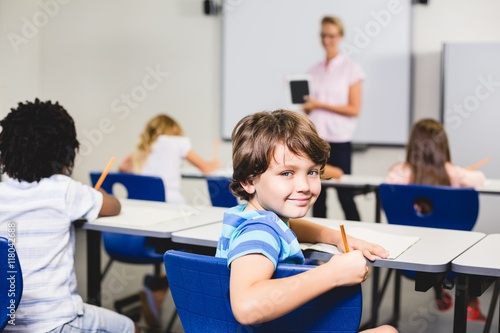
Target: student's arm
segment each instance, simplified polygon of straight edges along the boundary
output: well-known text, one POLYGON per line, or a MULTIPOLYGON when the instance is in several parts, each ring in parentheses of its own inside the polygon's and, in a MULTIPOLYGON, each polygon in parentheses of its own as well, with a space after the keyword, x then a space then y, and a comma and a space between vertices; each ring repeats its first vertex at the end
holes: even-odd
POLYGON ((125 173, 132 173, 133 169, 132 164, 132 155, 128 155, 124 160, 122 160, 118 167, 119 171, 125 173))
POLYGON ((98 190, 102 193, 103 197, 103 203, 100 211, 98 215, 99 217, 110 216, 114 216, 119 214, 121 210, 121 204, 118 199, 114 196, 109 194, 101 188, 101 189, 98 190))
POLYGON ((326 110, 346 116, 350 116, 353 117, 358 116, 361 110, 362 90, 362 81, 359 81, 350 86, 349 90, 348 103, 347 105, 333 105, 324 103, 317 100, 309 96, 305 97, 306 102, 303 106, 304 111, 308 114, 315 109, 322 109, 326 110))
POLYGON ((446 164, 446 169, 450 179, 451 186, 472 188, 477 187, 484 185, 485 177, 484 173, 478 170, 472 170, 465 168, 449 163, 446 164))
POLYGON ((308 271, 291 277, 276 279, 271 279, 274 272, 274 266, 268 258, 259 254, 251 254, 235 259, 231 264, 230 291, 231 306, 235 317, 242 325, 251 325, 272 320, 287 314, 305 303, 331 289, 340 286, 354 285, 363 282, 366 278, 368 270, 365 259, 360 251, 353 251, 346 254, 335 255, 326 263, 308 271))
POLYGON ((221 162, 217 159, 212 160, 214 161, 207 161, 202 158, 197 154, 193 151, 191 150, 187 153, 186 158, 186 160, 202 171, 203 173, 207 174, 212 172, 221 167, 221 162))
POLYGON ((337 179, 341 178, 344 174, 344 172, 340 168, 326 164, 325 167, 323 176, 327 178, 332 178, 337 179))
MULTIPOLYGON (((340 231, 333 229, 302 219, 290 219, 289 222, 290 227, 294 232, 300 242, 316 243, 321 242, 336 245, 341 251, 345 251, 340 231)), ((376 244, 371 243, 352 237, 348 236, 349 249, 360 250, 366 258, 372 261, 376 259, 374 255, 385 259, 389 254, 384 248, 376 244)))

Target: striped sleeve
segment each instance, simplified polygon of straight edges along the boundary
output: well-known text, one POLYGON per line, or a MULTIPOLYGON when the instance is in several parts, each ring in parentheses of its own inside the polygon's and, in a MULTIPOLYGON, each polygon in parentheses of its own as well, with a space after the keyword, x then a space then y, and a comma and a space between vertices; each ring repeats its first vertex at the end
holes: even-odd
POLYGON ((272 227, 264 223, 252 223, 247 226, 241 228, 240 231, 232 236, 233 239, 230 243, 227 256, 228 260, 228 268, 232 261, 242 256, 250 254, 261 254, 267 257, 273 264, 276 269, 280 253, 280 237, 272 227))

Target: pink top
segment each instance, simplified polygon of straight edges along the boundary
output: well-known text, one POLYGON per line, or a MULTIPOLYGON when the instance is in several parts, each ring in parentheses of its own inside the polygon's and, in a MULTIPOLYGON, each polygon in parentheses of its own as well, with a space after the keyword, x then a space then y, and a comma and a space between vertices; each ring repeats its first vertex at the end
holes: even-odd
MULTIPOLYGON (((445 167, 449 177, 450 181, 452 187, 477 187, 483 185, 485 180, 485 175, 481 171, 473 170, 469 170, 451 163, 446 163, 445 167)), ((387 183, 398 184, 410 184, 412 171, 407 163, 401 162, 392 167, 389 171, 386 180, 387 183)))
MULTIPOLYGON (((332 105, 347 105, 349 97, 349 88, 354 84, 364 79, 365 75, 361 67, 346 57, 341 52, 327 63, 326 60, 320 62, 307 72, 312 76, 312 85, 313 97, 321 102, 332 105)), ((323 109, 315 109, 309 115, 310 119, 315 125, 319 135, 328 142, 350 142, 352 140, 356 126, 357 117, 347 116, 339 114, 323 109)))

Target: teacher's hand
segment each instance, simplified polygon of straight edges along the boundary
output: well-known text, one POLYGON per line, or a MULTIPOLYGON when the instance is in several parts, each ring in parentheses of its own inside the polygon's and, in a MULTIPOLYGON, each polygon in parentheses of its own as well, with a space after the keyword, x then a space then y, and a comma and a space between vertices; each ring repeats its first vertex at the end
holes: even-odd
POLYGON ((306 114, 310 114, 311 111, 319 107, 319 102, 315 99, 312 98, 308 96, 304 96, 305 103, 304 103, 302 107, 304 111, 306 114))

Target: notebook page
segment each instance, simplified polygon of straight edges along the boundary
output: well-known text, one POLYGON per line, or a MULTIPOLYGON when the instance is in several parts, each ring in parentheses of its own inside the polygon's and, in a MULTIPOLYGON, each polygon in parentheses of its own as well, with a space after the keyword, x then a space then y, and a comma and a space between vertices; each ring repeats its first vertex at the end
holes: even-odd
MULTIPOLYGON (((414 236, 406 236, 387 233, 359 227, 355 227, 346 229, 347 235, 380 245, 386 249, 389 253, 388 259, 395 259, 419 240, 421 238, 414 236)), ((313 250, 335 254, 340 252, 335 245, 320 243, 314 244, 308 243, 300 243, 302 250, 313 250)))

